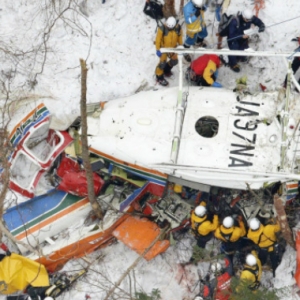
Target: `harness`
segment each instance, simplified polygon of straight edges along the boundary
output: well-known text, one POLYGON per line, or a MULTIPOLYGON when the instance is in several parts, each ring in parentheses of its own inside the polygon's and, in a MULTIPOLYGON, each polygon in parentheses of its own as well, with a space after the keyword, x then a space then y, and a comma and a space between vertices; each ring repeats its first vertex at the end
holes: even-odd
POLYGON ((236 28, 239 28, 240 24, 240 20, 239 19, 240 14, 238 11, 237 15, 230 15, 228 16, 225 12, 222 16, 219 25, 218 30, 218 34, 223 37, 228 36, 229 32, 229 26, 232 21, 232 20, 236 20, 237 24, 236 28))
POLYGON ((207 221, 207 218, 201 222, 194 222, 194 227, 193 232, 194 230, 195 235, 199 236, 203 236, 200 234, 199 235, 198 229, 201 225, 202 224, 206 221, 207 221))
POLYGON ((226 241, 230 241, 231 237, 233 233, 233 230, 231 233, 227 234, 223 233, 220 229, 220 233, 222 236, 226 241))
MULTIPOLYGON (((160 24, 162 25, 159 25, 159 27, 162 31, 164 36, 168 35, 168 34, 170 30, 167 28, 166 27, 164 24, 160 24)), ((178 23, 177 22, 174 28, 174 30, 178 36, 182 35, 180 34, 181 30, 181 25, 178 23)))
POLYGON ((258 281, 259 269, 257 264, 255 268, 255 269, 245 266, 244 270, 246 270, 253 274, 255 277, 255 282, 249 286, 249 289, 254 290, 258 289, 259 285, 260 287, 260 282, 258 281))
POLYGON ((264 232, 262 232, 259 237, 257 244, 258 246, 260 244, 262 236, 264 235, 267 239, 273 243, 274 244, 267 247, 265 248, 268 248, 274 245, 275 245, 276 241, 275 241, 271 239, 266 235, 265 236, 264 232))

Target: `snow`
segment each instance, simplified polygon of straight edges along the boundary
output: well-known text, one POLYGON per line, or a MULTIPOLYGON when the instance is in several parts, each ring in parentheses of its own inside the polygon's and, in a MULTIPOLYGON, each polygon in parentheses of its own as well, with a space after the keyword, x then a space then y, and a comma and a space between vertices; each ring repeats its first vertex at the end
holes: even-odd
MULTIPOLYGON (((86 1, 88 17, 71 9, 64 14, 64 21, 58 19, 54 9, 46 15, 45 6, 52 1, 23 0, 19 1, 2 0, 0 4, 1 68, 1 79, 10 79, 12 97, 35 103, 43 101, 57 119, 63 119, 65 114, 77 116, 79 112, 80 88, 80 58, 86 59, 88 68, 88 83, 87 98, 89 103, 105 101, 134 94, 137 90, 163 89, 155 84, 154 70, 158 60, 155 54, 154 46, 156 23, 142 13, 145 0, 107 0, 105 4, 98 0, 86 1), (4 53, 2 49, 20 49, 22 56, 14 57, 8 52, 4 53), (40 46, 42 50, 38 54, 30 53, 31 49, 40 46), (43 40, 47 42, 45 49, 43 40), (54 27, 50 25, 55 21, 54 27)), ((159 289, 163 300, 193 299, 199 289, 196 283, 198 277, 197 268, 202 276, 207 272, 208 264, 201 264, 197 267, 193 265, 184 269, 177 263, 187 261, 191 255, 194 239, 189 235, 176 246, 171 246, 166 252, 149 262, 142 260, 120 286, 119 299, 129 299, 129 295, 121 291, 140 290, 150 293, 154 289, 159 289)), ((104 258, 93 264, 87 276, 76 284, 74 289, 62 295, 59 299, 71 299, 76 300, 85 299, 85 294, 89 294, 92 299, 104 299, 106 293, 132 263, 137 259, 138 255, 119 242, 99 251, 104 254, 104 258)), ((259 35, 260 41, 252 41, 249 46, 254 49, 267 50, 293 51, 298 45, 290 40, 299 35, 299 23, 300 9, 299 0, 266 0, 264 8, 260 10, 259 17, 266 23, 266 32, 259 35)), ((224 67, 220 69, 218 81, 226 88, 233 89, 236 84, 236 79, 246 74, 250 91, 255 92, 260 90, 259 83, 265 85, 270 92, 281 86, 286 75, 286 67, 282 58, 262 58, 252 57, 248 65, 242 65, 242 72, 237 74, 224 67)), ((272 281, 276 288, 291 286, 295 283, 292 274, 295 270, 295 251, 288 247, 281 265, 277 270, 276 278, 272 279, 268 271, 264 272, 263 281, 265 285, 272 281)), ((206 14, 209 35, 207 39, 210 46, 216 46, 215 32, 218 26, 213 14, 209 9, 206 14)), ((232 0, 227 13, 233 13, 246 7, 252 8, 253 3, 248 0, 232 0)), ((67 264, 64 270, 79 270, 82 259, 67 264)), ((284 295, 281 300, 297 298, 292 287, 289 295, 284 295)), ((174 67, 175 78, 169 82, 171 87, 177 86, 177 67, 174 67)), ((179 7, 179 0, 175 0, 177 12, 179 7)), ((92 257, 97 257, 100 253, 93 253, 92 257)), ((18 106, 23 105, 24 101, 19 101, 18 106)))

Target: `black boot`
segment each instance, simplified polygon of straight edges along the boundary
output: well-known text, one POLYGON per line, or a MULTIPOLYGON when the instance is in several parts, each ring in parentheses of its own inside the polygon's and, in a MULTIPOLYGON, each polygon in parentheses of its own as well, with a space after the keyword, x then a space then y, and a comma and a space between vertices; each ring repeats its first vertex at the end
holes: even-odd
POLYGON ((203 38, 201 38, 197 37, 197 39, 195 45, 199 47, 205 47, 203 48, 207 47, 207 44, 205 43, 203 38))
POLYGON ((165 80, 163 75, 159 76, 156 75, 157 81, 159 84, 163 86, 167 86, 169 84, 167 80, 165 80))
MULTIPOLYGON (((185 55, 184 53, 184 57, 187 62, 191 62, 191 56, 190 55, 186 53, 185 55)), ((190 48, 190 46, 184 43, 183 47, 184 45, 184 48, 190 48)))
POLYGON ((173 74, 171 70, 172 68, 173 67, 168 64, 170 63, 167 63, 165 68, 164 69, 164 75, 167 77, 171 77, 173 74))

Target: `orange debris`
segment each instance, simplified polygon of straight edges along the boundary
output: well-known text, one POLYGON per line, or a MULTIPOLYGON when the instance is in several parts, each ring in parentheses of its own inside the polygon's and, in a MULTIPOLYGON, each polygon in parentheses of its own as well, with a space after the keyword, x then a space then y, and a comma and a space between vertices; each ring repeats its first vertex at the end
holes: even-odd
MULTIPOLYGON (((113 231, 113 235, 119 240, 133 250, 140 254, 144 252, 161 232, 161 230, 156 223, 152 222, 145 218, 142 218, 130 216, 118 227, 113 231)), ((170 244, 169 240, 165 240, 161 241, 157 241, 148 252, 144 257, 146 260, 150 260, 159 254, 167 250, 170 244)))

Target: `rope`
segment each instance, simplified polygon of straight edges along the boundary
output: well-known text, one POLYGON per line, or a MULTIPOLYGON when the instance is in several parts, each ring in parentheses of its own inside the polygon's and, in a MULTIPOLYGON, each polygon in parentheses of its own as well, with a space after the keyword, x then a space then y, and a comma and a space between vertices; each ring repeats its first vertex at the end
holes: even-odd
MULTIPOLYGON (((300 16, 299 16, 283 21, 267 26, 264 28, 268 28, 279 25, 280 24, 291 21, 292 20, 294 20, 300 18, 300 16)), ((239 36, 233 38, 227 39, 227 41, 231 41, 235 39, 237 39, 243 37, 243 35, 239 35, 239 36)), ((216 42, 214 45, 217 44, 216 42)))
POLYGON ((288 22, 292 20, 300 18, 300 16, 299 16, 289 19, 286 20, 281 22, 276 23, 272 25, 266 26, 266 28, 269 28, 283 23, 288 22))

